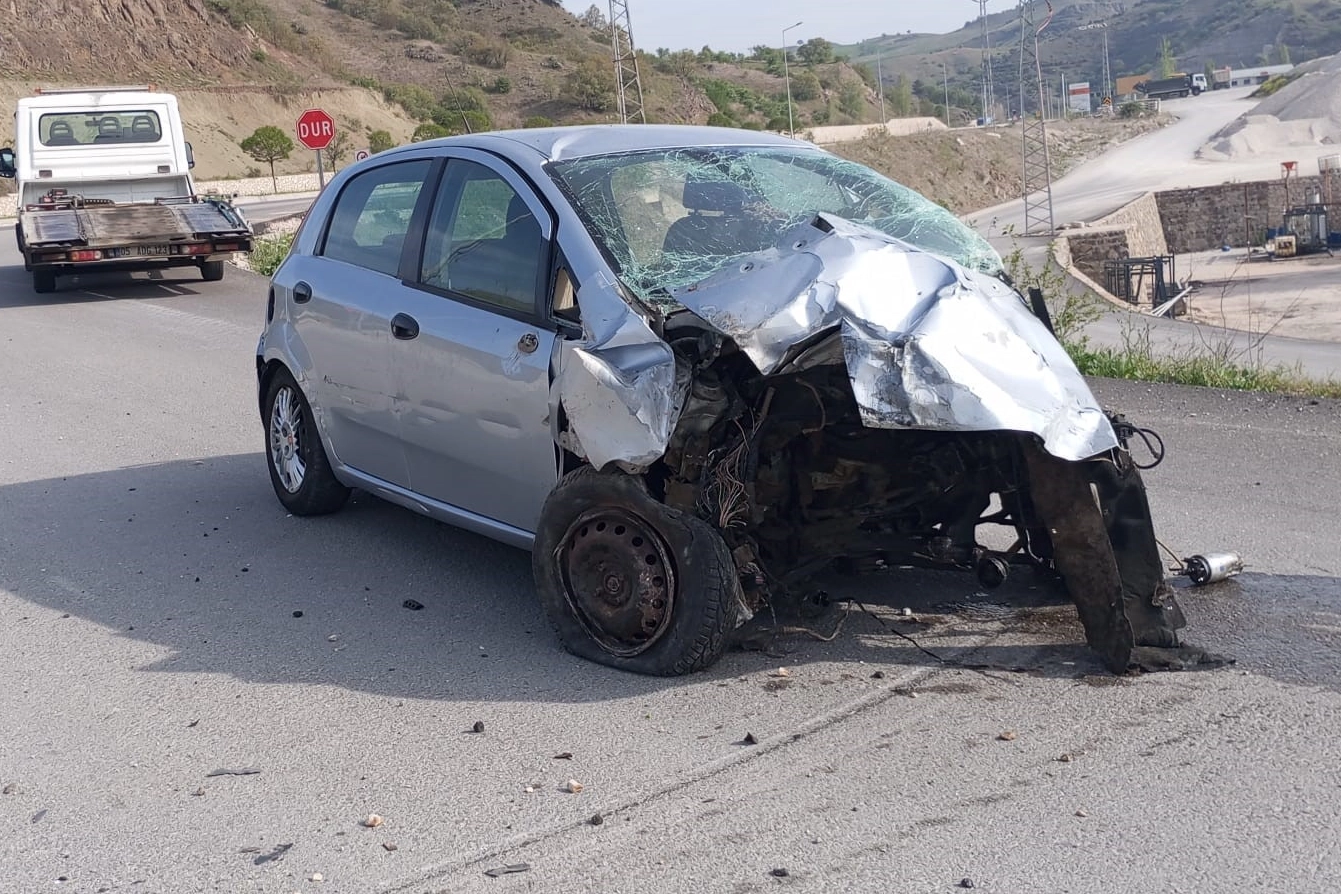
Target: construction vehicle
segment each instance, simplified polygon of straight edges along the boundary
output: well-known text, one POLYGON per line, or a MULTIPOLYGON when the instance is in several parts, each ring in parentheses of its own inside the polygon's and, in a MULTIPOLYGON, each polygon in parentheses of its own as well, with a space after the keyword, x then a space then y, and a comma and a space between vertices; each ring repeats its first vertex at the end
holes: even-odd
POLYGON ((239 211, 223 198, 197 196, 190 169, 194 164, 191 146, 185 139, 176 97, 149 87, 44 89, 17 102, 14 148, 0 149, 0 176, 18 181, 17 244, 38 293, 55 291, 57 277, 101 270, 139 270, 187 266, 197 267, 206 281, 222 279, 225 260, 234 252, 251 250, 252 230, 239 211))
POLYGON ((1136 92, 1148 99, 1164 99, 1199 95, 1205 88, 1205 74, 1191 75, 1184 73, 1167 78, 1145 81, 1135 85, 1136 92))

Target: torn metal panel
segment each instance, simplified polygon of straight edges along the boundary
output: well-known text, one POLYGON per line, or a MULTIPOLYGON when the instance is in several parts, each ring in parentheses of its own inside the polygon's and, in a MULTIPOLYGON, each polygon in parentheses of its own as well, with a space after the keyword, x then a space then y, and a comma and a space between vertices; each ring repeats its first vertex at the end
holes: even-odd
POLYGON ((584 335, 580 341, 559 341, 551 390, 553 401, 562 405, 571 428, 569 448, 588 459, 598 469, 616 461, 638 469, 645 467, 663 455, 681 411, 688 380, 677 376, 673 352, 615 291, 619 286, 607 283, 581 289, 577 299, 583 311, 584 335))
POLYGON ((864 424, 869 427, 972 431, 1010 430, 1036 433, 1055 456, 1075 460, 1097 455, 1119 445, 1108 420, 1066 352, 1014 291, 998 280, 864 226, 821 214, 813 224, 793 230, 777 247, 744 258, 697 284, 673 291, 674 299, 732 338, 765 376, 784 369, 800 347, 830 328, 840 328, 848 372, 864 424))

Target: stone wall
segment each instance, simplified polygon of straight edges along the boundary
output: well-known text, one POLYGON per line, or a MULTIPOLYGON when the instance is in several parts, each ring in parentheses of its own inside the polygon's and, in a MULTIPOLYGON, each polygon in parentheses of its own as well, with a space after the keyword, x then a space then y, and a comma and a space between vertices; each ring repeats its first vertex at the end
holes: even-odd
POLYGON ((1128 257, 1153 257, 1167 254, 1169 250, 1165 236, 1159 203, 1154 193, 1147 194, 1095 223, 1095 227, 1120 227, 1127 231, 1128 257))
POLYGON ((1168 250, 1177 254, 1218 249, 1225 244, 1239 248, 1263 244, 1267 228, 1280 228, 1285 207, 1305 204, 1312 192, 1321 185, 1318 177, 1304 177, 1290 180, 1288 202, 1284 182, 1275 180, 1228 184, 1212 187, 1166 191, 1157 194, 1159 213, 1168 250))

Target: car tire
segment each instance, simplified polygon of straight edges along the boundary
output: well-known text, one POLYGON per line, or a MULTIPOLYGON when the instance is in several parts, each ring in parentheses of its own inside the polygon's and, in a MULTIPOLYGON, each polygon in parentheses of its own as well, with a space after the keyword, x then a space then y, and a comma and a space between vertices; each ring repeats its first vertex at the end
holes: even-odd
POLYGON ((263 403, 263 419, 266 431, 266 457, 272 485, 279 501, 294 515, 305 516, 328 514, 339 510, 347 500, 350 490, 336 479, 317 430, 310 405, 289 371, 280 367, 270 378, 263 403))
POLYGON ((225 262, 221 260, 214 261, 205 261, 201 263, 202 280, 209 282, 213 282, 222 280, 224 276, 224 266, 225 262))
POLYGON ((36 270, 32 272, 34 291, 39 294, 48 294, 56 291, 56 275, 54 271, 48 270, 36 270))
POLYGON ((563 646, 573 654, 604 665, 652 676, 677 676, 704 669, 718 660, 736 623, 742 601, 738 576, 730 553, 719 533, 703 520, 655 501, 640 479, 618 472, 601 472, 587 465, 563 477, 545 502, 532 554, 533 573, 541 602, 563 646))

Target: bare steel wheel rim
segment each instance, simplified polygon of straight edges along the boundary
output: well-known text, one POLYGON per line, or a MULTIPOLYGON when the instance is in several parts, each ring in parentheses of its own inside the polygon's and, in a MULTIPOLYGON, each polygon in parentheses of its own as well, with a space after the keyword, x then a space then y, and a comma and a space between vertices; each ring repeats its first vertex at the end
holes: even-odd
POLYGON ((281 484, 288 493, 297 493, 305 480, 306 466, 303 456, 302 430, 303 418, 301 403, 294 389, 285 385, 278 390, 273 404, 269 427, 270 455, 273 467, 281 484))
POLYGON ((665 633, 674 610, 675 570, 663 540, 647 522, 624 509, 600 508, 583 513, 567 530, 556 554, 567 600, 580 623, 601 648, 616 656, 630 657, 646 651, 665 633))

